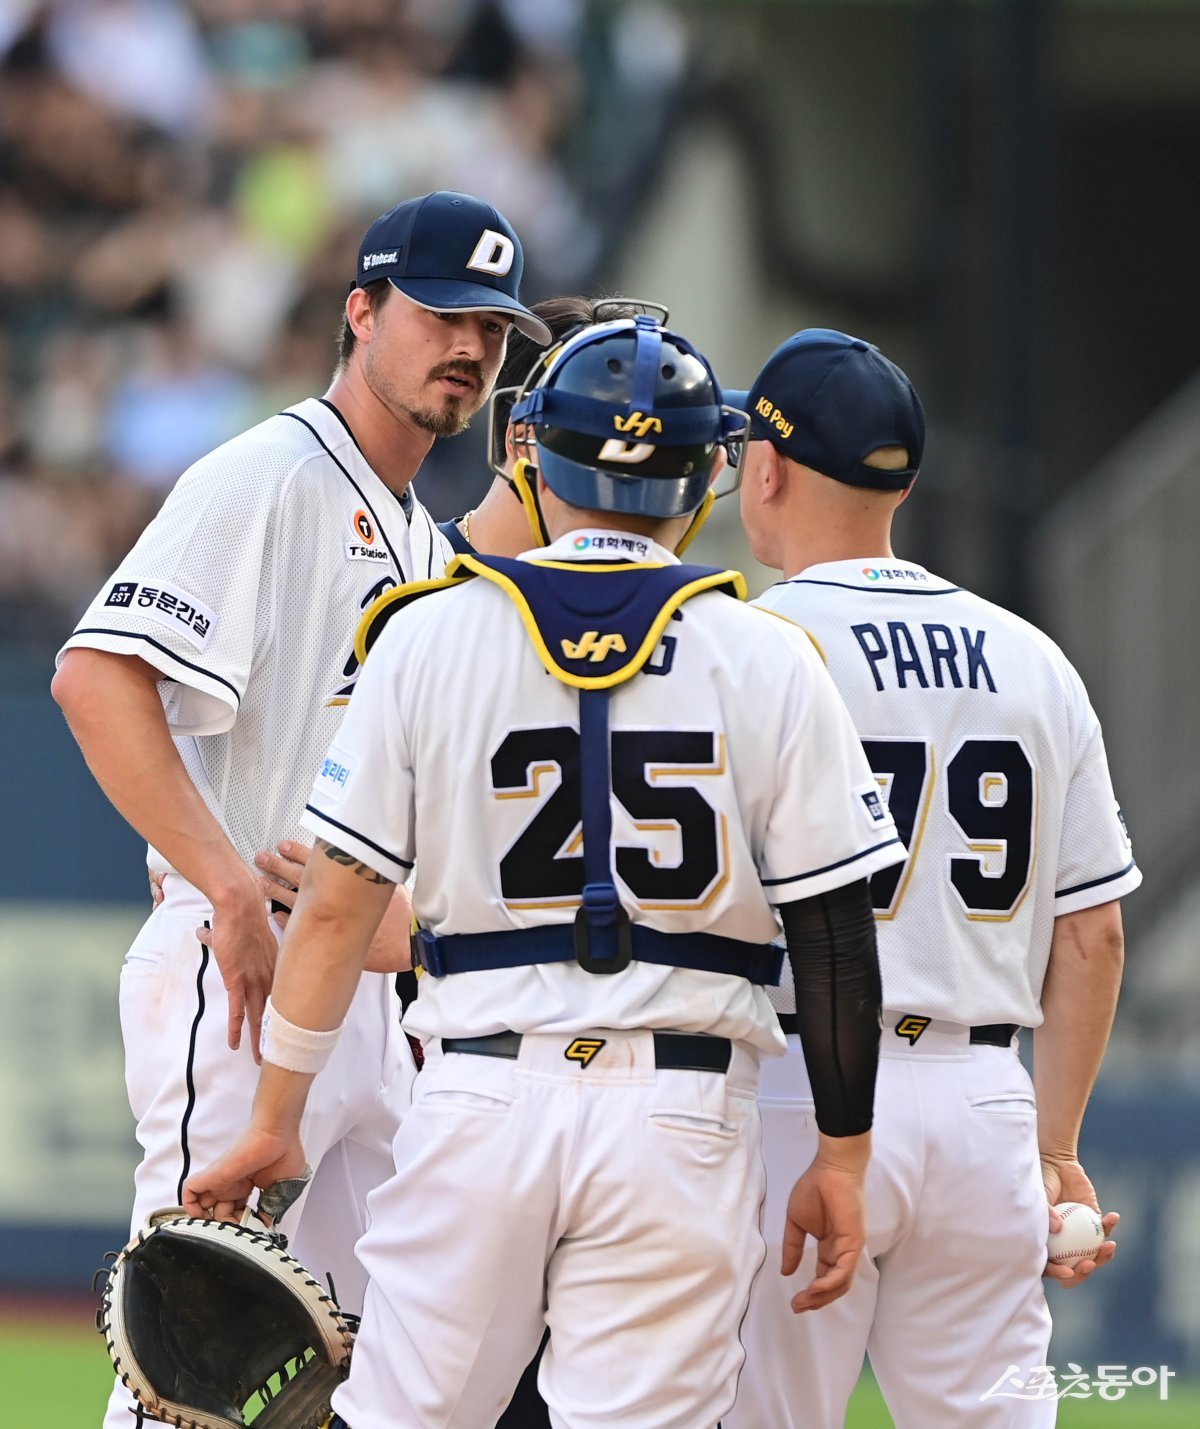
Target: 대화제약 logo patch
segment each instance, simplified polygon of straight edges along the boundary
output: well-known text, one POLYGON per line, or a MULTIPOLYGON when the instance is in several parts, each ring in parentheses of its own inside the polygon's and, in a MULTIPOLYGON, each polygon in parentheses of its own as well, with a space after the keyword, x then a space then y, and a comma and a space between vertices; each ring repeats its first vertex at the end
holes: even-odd
POLYGON ((896 580, 918 582, 927 582, 929 577, 927 572, 911 568, 887 568, 863 567, 861 573, 868 581, 875 582, 883 580, 892 581, 896 580))
POLYGON ((644 558, 648 556, 650 550, 648 542, 634 538, 624 536, 578 535, 572 543, 576 551, 592 550, 610 553, 627 559, 631 557, 644 558))

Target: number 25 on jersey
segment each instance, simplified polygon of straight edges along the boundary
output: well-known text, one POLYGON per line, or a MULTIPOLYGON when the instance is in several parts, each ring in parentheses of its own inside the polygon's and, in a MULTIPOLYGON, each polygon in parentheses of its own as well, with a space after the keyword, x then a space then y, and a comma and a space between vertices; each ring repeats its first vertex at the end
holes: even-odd
MULTIPOLYGON (((617 845, 614 870, 642 907, 703 907, 727 880, 727 820, 693 786, 660 781, 720 776, 725 773, 725 737, 706 730, 614 730, 611 734, 611 790, 632 818, 645 843, 617 845)), ((542 781, 557 773, 560 780, 501 858, 500 877, 502 896, 510 907, 554 906, 579 902, 584 882, 579 787, 579 734, 569 725, 510 730, 491 758, 492 793, 496 799, 542 799, 542 781)))

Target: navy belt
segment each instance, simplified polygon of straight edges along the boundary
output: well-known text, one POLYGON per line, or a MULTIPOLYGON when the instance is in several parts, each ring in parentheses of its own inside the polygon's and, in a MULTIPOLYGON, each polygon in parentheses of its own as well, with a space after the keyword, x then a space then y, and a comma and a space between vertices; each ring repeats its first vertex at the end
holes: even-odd
MULTIPOLYGON (((989 1024, 972 1027, 969 1034, 969 1042, 974 1045, 988 1045, 1002 1047, 1009 1047, 1018 1030, 1018 1024, 989 1024)), ((798 1033, 797 1017, 795 1013, 777 1013, 778 1020, 785 1035, 794 1035, 798 1033)))
MULTIPOLYGON (((732 1045, 729 1039, 696 1034, 655 1031, 653 1035, 656 1068, 661 1069, 727 1072, 731 1059, 732 1045)), ((523 1035, 513 1032, 501 1032, 484 1036, 442 1038, 442 1050, 447 1053, 454 1052, 516 1060, 520 1051, 523 1035)))
POLYGON ((977 1045, 981 1044, 1002 1047, 1009 1047, 1018 1030, 1018 1024, 990 1024, 972 1027, 970 1031, 970 1042, 977 1045))
POLYGON ((435 935, 422 928, 413 939, 413 961, 433 976, 562 962, 578 961, 589 972, 602 974, 620 972, 632 958, 649 963, 741 977, 755 984, 778 986, 784 950, 772 944, 758 944, 707 933, 667 934, 643 924, 626 921, 620 934, 625 956, 607 959, 588 954, 585 925, 557 924, 487 933, 435 935))

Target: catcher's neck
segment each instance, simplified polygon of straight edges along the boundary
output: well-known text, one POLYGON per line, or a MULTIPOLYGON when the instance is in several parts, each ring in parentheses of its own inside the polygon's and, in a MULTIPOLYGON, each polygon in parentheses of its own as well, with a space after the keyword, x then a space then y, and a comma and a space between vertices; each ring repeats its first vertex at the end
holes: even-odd
POLYGON ((534 543, 524 508, 506 481, 496 478, 480 503, 469 515, 469 522, 465 534, 475 549, 482 554, 513 557, 532 548, 534 543))

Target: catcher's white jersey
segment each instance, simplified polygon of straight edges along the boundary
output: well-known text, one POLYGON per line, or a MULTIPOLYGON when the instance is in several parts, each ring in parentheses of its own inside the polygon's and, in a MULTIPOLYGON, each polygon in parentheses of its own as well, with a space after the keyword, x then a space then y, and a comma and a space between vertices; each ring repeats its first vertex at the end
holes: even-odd
MULTIPOLYGON (((707 591, 685 602, 644 671, 611 691, 612 821, 617 888, 630 918, 670 934, 697 931, 766 944, 777 931, 771 906, 810 896, 886 868, 904 854, 844 706, 806 635, 725 595, 707 591)), ((391 879, 401 879, 419 856, 414 908, 421 924, 435 934, 486 932, 573 921, 583 880, 577 782, 563 773, 578 763, 578 693, 545 672, 512 601, 492 583, 479 579, 419 600, 393 617, 371 654, 349 710, 315 783, 306 825, 391 879)), ((769 1052, 784 1045, 764 991, 742 978, 634 962, 620 977, 593 976, 573 962, 426 978, 405 1027, 422 1037, 631 1028, 672 1028, 750 1040, 769 1052)), ((625 559, 675 564, 676 557, 645 539, 584 530, 522 559, 591 559, 617 542, 625 559)))
POLYGON ((800 623, 818 640, 835 683, 846 700, 910 857, 873 879, 885 1008, 970 1025, 1010 1022, 1031 1028, 1041 1023, 1040 999, 1055 917, 1122 897, 1142 881, 1111 785, 1100 727, 1077 673, 1051 639, 1020 618, 904 560, 882 563, 847 561, 816 565, 764 592, 757 603, 800 623))
POLYGON ((320 399, 307 399, 219 447, 184 473, 159 512, 85 614, 63 650, 83 646, 138 656, 163 672, 162 698, 183 762, 210 809, 244 859, 284 838, 303 839, 300 821, 306 786, 335 732, 358 675, 353 615, 394 584, 441 574, 451 548, 410 489, 400 501, 371 470, 335 407, 320 399))

